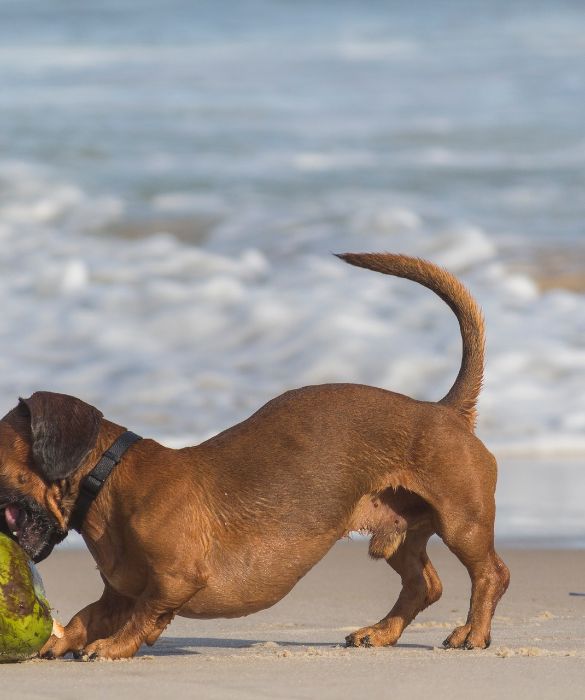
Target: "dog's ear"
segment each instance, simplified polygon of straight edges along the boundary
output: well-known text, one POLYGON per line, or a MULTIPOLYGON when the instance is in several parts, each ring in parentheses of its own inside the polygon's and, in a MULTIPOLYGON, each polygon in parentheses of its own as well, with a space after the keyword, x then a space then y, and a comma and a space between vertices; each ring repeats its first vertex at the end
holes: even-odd
POLYGON ((20 399, 20 405, 29 413, 32 439, 32 453, 35 464, 41 475, 49 482, 66 478, 74 472, 95 445, 99 431, 102 413, 92 406, 72 396, 49 392, 35 392, 29 399, 20 399))

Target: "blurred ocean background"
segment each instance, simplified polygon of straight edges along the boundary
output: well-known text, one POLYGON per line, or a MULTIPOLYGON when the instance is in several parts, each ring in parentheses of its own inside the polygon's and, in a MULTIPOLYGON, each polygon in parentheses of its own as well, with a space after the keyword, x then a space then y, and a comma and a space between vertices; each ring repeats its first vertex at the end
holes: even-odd
POLYGON ((294 386, 334 381, 366 382, 430 400, 442 398, 455 379, 460 361, 460 336, 451 310, 424 288, 343 265, 330 252, 387 250, 423 256, 448 267, 465 281, 484 309, 488 333, 487 364, 478 432, 500 460, 499 535, 585 544, 585 4, 579 0, 421 0, 415 3, 368 0, 112 1, 0 0, 0 411, 40 388, 74 394, 100 407, 108 417, 170 445, 192 444, 246 417, 271 397, 294 386))

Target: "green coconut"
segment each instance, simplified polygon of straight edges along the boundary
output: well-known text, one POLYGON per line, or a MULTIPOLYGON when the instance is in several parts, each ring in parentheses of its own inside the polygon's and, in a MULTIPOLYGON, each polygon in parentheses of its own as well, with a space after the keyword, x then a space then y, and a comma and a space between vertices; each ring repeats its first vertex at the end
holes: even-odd
POLYGON ((32 657, 39 651, 51 634, 53 626, 51 611, 40 576, 35 566, 18 544, 6 535, 0 532, 0 663, 21 661, 32 657))

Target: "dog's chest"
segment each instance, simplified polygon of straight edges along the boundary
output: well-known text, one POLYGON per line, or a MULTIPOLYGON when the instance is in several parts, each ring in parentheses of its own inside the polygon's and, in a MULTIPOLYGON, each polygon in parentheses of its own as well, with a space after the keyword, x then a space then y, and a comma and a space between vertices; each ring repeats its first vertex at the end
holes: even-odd
POLYGON ((105 535, 97 542, 85 541, 93 557, 104 580, 119 594, 132 598, 138 597, 143 591, 147 581, 147 576, 141 561, 132 555, 132 551, 128 549, 123 550, 115 546, 114 542, 105 535))

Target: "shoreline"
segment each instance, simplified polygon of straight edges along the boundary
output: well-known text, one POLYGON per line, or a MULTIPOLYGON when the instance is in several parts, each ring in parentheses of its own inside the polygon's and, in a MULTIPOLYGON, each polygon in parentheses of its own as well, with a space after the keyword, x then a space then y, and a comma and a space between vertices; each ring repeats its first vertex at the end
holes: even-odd
POLYGON ((585 249, 581 243, 574 242, 570 243, 545 245, 536 243, 535 248, 522 259, 518 251, 514 251, 510 260, 506 261, 507 267, 512 271, 529 276, 538 287, 540 292, 546 292, 554 290, 563 290, 580 294, 585 293, 585 276, 583 272, 585 264, 585 249))

